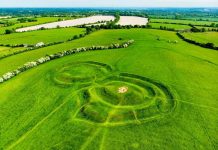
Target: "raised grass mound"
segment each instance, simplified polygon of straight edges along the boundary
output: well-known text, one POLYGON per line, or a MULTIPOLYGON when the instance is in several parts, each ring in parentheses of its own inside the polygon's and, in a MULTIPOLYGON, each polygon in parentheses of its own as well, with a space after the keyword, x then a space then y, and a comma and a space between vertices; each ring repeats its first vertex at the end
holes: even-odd
POLYGON ((145 122, 163 117, 170 113, 175 108, 176 104, 174 97, 170 90, 164 85, 160 83, 144 77, 132 74, 126 73, 115 72, 109 65, 96 62, 79 62, 71 64, 66 65, 61 68, 58 68, 54 75, 53 80, 60 85, 71 86, 78 89, 79 91, 75 98, 80 100, 80 108, 73 119, 83 122, 100 125, 101 126, 112 126, 132 124, 136 124, 145 122))
POLYGON ((71 64, 68 64, 64 66, 61 68, 57 68, 57 70, 55 73, 54 81, 59 84, 68 85, 72 85, 76 82, 80 82, 81 84, 85 82, 90 82, 96 78, 98 78, 105 75, 109 72, 112 71, 112 67, 111 69, 110 66, 96 62, 91 62, 87 61, 89 62, 79 62, 71 64))

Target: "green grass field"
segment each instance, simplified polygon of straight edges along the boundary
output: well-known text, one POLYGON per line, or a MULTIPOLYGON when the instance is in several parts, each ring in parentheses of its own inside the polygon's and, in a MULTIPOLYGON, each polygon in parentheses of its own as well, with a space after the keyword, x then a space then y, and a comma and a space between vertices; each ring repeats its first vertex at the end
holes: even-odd
POLYGON ((45 55, 78 47, 97 45, 107 45, 131 39, 136 40, 129 48, 87 52, 80 53, 54 60, 27 71, 0 85, 0 149, 73 149, 90 150, 99 149, 104 150, 133 149, 204 149, 213 150, 218 148, 217 124, 218 120, 218 111, 217 94, 218 84, 217 77, 218 58, 217 51, 202 48, 185 42, 178 38, 175 32, 157 30, 153 29, 126 29, 121 30, 100 30, 80 39, 19 54, 0 60, 0 75, 17 68, 26 62, 35 60, 45 55), (167 42, 177 40, 177 44, 167 42))
POLYGON ((183 25, 171 24, 157 23, 150 23, 150 25, 154 28, 160 29, 161 26, 164 27, 176 30, 181 30, 190 29, 191 27, 187 25, 183 25))
POLYGON ((0 47, 0 58, 5 55, 12 54, 12 53, 24 50, 25 48, 20 47, 16 48, 6 47, 0 47))
POLYGON ((59 29, 43 30, 27 32, 10 34, 6 35, 2 35, 0 39, 0 44, 13 44, 11 45, 18 44, 36 44, 40 42, 44 42, 45 44, 54 42, 65 41, 69 39, 73 38, 74 35, 77 35, 85 33, 85 29, 79 28, 61 28, 59 29))
POLYGON ((185 24, 189 25, 187 24, 198 25, 202 25, 200 26, 207 25, 211 25, 213 23, 218 24, 218 22, 214 21, 201 21, 187 20, 182 20, 168 19, 151 19, 151 22, 155 22, 166 23, 180 23, 185 24))
POLYGON ((58 21, 59 17, 41 17, 36 19, 38 20, 35 22, 20 23, 18 23, 14 25, 7 27, 0 27, 0 34, 4 34, 6 29, 13 29, 25 27, 30 26, 41 24, 46 23, 58 21))
POLYGON ((187 33, 183 34, 186 38, 202 43, 214 43, 215 46, 218 46, 218 33, 216 32, 206 32, 202 33, 187 33))

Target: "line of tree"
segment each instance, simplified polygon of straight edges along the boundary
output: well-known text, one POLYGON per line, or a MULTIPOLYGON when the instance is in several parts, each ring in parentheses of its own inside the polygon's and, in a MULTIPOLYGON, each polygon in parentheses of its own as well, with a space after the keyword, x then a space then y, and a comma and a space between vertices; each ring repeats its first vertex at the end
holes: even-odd
POLYGON ((177 32, 177 36, 183 40, 189 43, 200 46, 206 48, 213 49, 214 50, 218 50, 218 47, 215 46, 214 43, 201 43, 187 38, 183 35, 181 33, 177 32))
POLYGON ((17 21, 21 23, 32 22, 37 22, 37 18, 18 18, 17 21))
POLYGON ((9 47, 15 48, 18 47, 27 47, 27 49, 22 50, 14 52, 14 53, 4 55, 0 57, 0 59, 2 59, 10 56, 19 54, 25 52, 39 49, 40 48, 51 46, 64 43, 65 42, 67 42, 79 39, 84 37, 89 34, 90 34, 95 31, 97 31, 93 28, 91 28, 87 27, 86 30, 86 32, 82 34, 76 35, 75 35, 71 38, 65 41, 53 42, 45 44, 41 45, 43 46, 38 46, 30 44, 0 44, 0 46, 9 47))
POLYGON ((218 28, 211 28, 213 29, 207 28, 197 28, 196 26, 192 25, 190 25, 191 27, 190 31, 193 32, 205 32, 209 31, 218 32, 218 28))
POLYGON ((160 30, 175 31, 175 29, 174 28, 170 28, 165 26, 160 26, 160 30))
POLYGON ((78 26, 81 28, 85 28, 89 31, 94 31, 102 29, 124 29, 139 28, 149 28, 152 26, 148 25, 127 25, 123 26, 118 24, 102 24, 100 25, 93 25, 88 27, 84 25, 82 26, 78 26))

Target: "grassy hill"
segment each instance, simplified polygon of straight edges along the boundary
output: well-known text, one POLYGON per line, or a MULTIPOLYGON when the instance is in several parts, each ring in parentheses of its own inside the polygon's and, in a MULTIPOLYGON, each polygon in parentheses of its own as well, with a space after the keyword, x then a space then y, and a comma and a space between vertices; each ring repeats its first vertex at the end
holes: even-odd
POLYGON ((175 19, 177 20, 173 19, 151 19, 151 22, 167 23, 172 23, 183 24, 187 24, 187 25, 189 24, 202 26, 206 25, 208 26, 212 24, 213 23, 217 24, 217 22, 215 21, 202 21, 188 20, 183 20, 175 19))
POLYGON ((85 149, 89 150, 96 149, 108 150, 115 149, 217 149, 218 145, 217 126, 218 118, 217 114, 218 110, 217 97, 218 82, 217 78, 218 56, 216 51, 206 49, 184 42, 177 37, 175 32, 163 31, 151 29, 132 29, 128 30, 101 30, 93 33, 81 39, 35 50, 16 55, 0 60, 0 75, 16 68, 29 61, 35 60, 43 56, 77 47, 97 45, 107 45, 131 39, 135 40, 134 44, 127 48, 79 53, 52 61, 27 71, 0 85, 0 149, 85 149), (124 89, 123 93, 119 93, 120 89, 124 89), (178 43, 168 41, 177 41, 178 43))

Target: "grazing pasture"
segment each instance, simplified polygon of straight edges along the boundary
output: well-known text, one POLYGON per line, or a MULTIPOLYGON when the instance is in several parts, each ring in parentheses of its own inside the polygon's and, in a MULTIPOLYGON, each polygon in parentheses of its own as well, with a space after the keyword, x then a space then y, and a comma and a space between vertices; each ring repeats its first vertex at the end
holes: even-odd
POLYGON ((148 24, 152 26, 152 28, 155 28, 160 29, 161 27, 164 28, 166 27, 168 29, 180 30, 191 29, 191 27, 187 25, 181 25, 175 24, 171 24, 157 23, 150 23, 148 24))
POLYGON ((6 47, 0 47, 0 58, 4 56, 5 55, 11 54, 25 49, 26 48, 20 47, 16 48, 6 47))
POLYGON ((39 17, 36 22, 32 22, 20 23, 15 24, 11 26, 5 27, 0 27, 0 34, 4 34, 6 29, 10 29, 10 30, 24 27, 36 25, 46 23, 58 21, 59 17, 39 17))
POLYGON ((107 45, 132 39, 136 42, 127 48, 78 53, 55 60, 49 62, 27 71, 0 85, 0 131, 0 149, 79 149, 84 150, 99 149, 103 150, 120 149, 191 149, 217 149, 218 112, 217 93, 218 85, 217 76, 218 58, 217 51, 202 48, 185 42, 178 38, 175 32, 150 29, 123 29, 119 30, 100 30, 80 39, 31 51, 16 55, 0 60, 0 75, 16 68, 27 62, 33 61, 48 54, 55 53, 77 47, 83 47, 95 45, 107 45))
POLYGON ((72 38, 76 35, 77 35, 85 33, 85 29, 79 28, 60 28, 58 29, 42 30, 29 32, 19 33, 9 34, 5 35, 1 35, 0 40, 0 44, 8 44, 12 45, 21 44, 25 44, 34 45, 40 42, 42 42, 46 44, 56 42, 65 41, 72 38))
POLYGON ((154 23, 158 23, 156 22, 161 23, 174 23, 181 24, 185 24, 189 25, 187 24, 197 25, 204 26, 204 25, 208 26, 212 24, 213 23, 218 24, 218 22, 216 21, 201 21, 187 20, 181 20, 177 19, 179 20, 175 19, 151 19, 150 21, 154 23))
POLYGON ((182 34, 186 37, 185 38, 189 39, 202 43, 206 44, 207 43, 212 43, 216 46, 218 46, 218 32, 204 32, 202 33, 186 33, 182 34))

